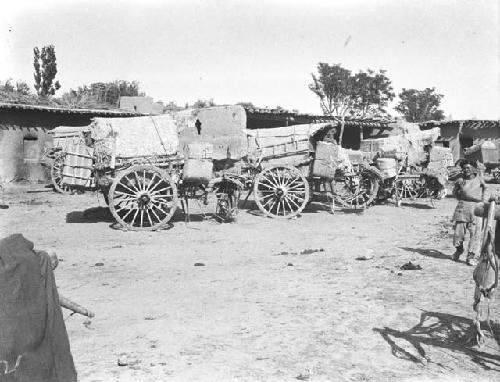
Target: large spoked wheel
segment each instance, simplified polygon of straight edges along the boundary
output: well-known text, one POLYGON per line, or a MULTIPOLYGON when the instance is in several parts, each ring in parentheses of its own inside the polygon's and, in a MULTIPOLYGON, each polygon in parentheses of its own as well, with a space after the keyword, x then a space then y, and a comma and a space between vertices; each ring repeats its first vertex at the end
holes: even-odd
POLYGON ((127 229, 132 230, 155 230, 160 228, 166 224, 172 217, 177 207, 177 190, 176 186, 171 179, 168 174, 156 167, 148 165, 137 165, 117 174, 110 188, 108 196, 110 210, 117 222, 127 229))
POLYGON ((365 209, 369 207, 373 203, 379 188, 379 180, 364 171, 360 173, 348 174, 342 176, 336 177, 332 183, 335 201, 344 208, 365 209))
POLYGON ((70 194, 72 190, 71 191, 71 187, 62 183, 63 176, 62 173, 64 165, 65 156, 64 152, 56 156, 52 163, 51 168, 51 172, 50 170, 52 184, 56 192, 64 194, 70 194))
POLYGON ((309 200, 309 185, 306 179, 299 170, 293 167, 285 166, 278 166, 266 169, 257 175, 254 185, 254 196, 256 204, 261 211, 268 216, 274 218, 291 218, 299 214, 305 207, 309 200))

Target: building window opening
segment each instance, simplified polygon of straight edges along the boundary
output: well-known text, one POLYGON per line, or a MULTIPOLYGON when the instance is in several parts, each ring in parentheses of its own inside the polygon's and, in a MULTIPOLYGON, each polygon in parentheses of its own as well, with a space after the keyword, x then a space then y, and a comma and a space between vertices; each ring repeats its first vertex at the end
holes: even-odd
POLYGON ((473 146, 474 142, 472 137, 466 136, 461 135, 460 138, 460 144, 463 149, 468 148, 473 146))

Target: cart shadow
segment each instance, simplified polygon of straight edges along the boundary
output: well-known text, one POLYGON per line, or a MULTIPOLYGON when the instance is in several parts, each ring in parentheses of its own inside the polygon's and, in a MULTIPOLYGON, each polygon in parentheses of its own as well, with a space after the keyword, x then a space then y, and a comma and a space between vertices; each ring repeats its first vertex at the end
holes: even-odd
MULTIPOLYGON (((320 202, 309 202, 301 213, 302 214, 325 213, 332 214, 330 205, 320 202)), ((249 200, 245 202, 241 201, 240 200, 238 208, 242 211, 244 211, 248 214, 255 216, 265 216, 265 214, 261 212, 254 200, 249 200)), ((362 214, 366 209, 360 209, 346 208, 336 207, 334 213, 351 214, 362 214)))
POLYGON ((92 207, 82 211, 74 211, 67 213, 66 218, 66 223, 97 223, 104 222, 111 223, 116 222, 112 215, 108 207, 98 206, 100 207, 92 207))
MULTIPOLYGON (((114 229, 122 229, 121 225, 116 222, 108 207, 98 206, 100 207, 92 207, 82 211, 73 211, 66 214, 66 223, 70 223, 83 224, 87 223, 91 224, 104 222, 107 223, 111 223, 110 227, 114 229)), ((186 215, 182 209, 177 209, 169 222, 159 230, 163 230, 171 228, 172 224, 170 223, 186 222, 186 215)), ((189 222, 198 222, 215 219, 214 213, 189 213, 189 222)))
POLYGON ((408 207, 416 209, 435 209, 435 207, 434 207, 429 204, 414 202, 403 202, 401 205, 401 207, 408 207))
POLYGON ((442 259, 451 260, 451 256, 440 251, 433 249, 416 248, 404 247, 399 247, 399 248, 409 252, 417 253, 420 255, 437 259, 442 259))
MULTIPOLYGON (((464 317, 444 313, 424 311, 421 315, 420 322, 409 330, 402 331, 386 327, 382 328, 372 328, 389 344, 393 356, 405 360, 420 364, 433 363, 445 369, 453 370, 453 368, 432 359, 426 351, 426 347, 431 348, 446 349, 452 352, 450 356, 457 360, 457 354, 469 357, 470 361, 487 370, 500 371, 500 354, 487 353, 485 349, 492 349, 492 346, 486 346, 480 349, 475 339, 475 328, 472 320, 464 317)), ((500 324, 492 321, 493 338, 488 331, 487 342, 495 341, 498 347, 500 343, 500 324)))

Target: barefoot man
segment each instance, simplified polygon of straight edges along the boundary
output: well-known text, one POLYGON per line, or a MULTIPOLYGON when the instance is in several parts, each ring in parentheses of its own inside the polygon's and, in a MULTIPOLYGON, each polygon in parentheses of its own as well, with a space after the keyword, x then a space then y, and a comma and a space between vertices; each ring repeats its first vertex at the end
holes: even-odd
POLYGON ((476 264, 475 258, 479 255, 479 249, 481 237, 481 219, 474 216, 474 208, 477 203, 485 200, 485 196, 486 186, 482 177, 476 175, 472 163, 468 161, 464 161, 461 165, 462 171, 462 176, 455 184, 453 194, 459 200, 453 216, 454 230, 453 243, 456 249, 452 259, 457 262, 464 251, 464 243, 466 236, 469 236, 468 251, 466 258, 466 264, 472 266, 476 264))

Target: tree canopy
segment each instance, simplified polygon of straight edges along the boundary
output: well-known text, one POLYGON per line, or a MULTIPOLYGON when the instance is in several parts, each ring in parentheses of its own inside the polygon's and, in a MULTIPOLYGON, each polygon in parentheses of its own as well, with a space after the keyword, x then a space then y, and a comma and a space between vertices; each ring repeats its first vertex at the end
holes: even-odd
POLYGON ((443 95, 435 93, 435 88, 427 88, 423 90, 411 89, 407 89, 403 88, 401 93, 399 94, 400 102, 395 108, 395 110, 402 114, 407 122, 422 122, 432 120, 440 120, 444 119, 444 111, 439 109, 439 108, 443 95))
POLYGON ((203 108, 207 107, 216 106, 216 104, 213 99, 206 100, 200 99, 199 99, 190 107, 195 108, 203 108))
POLYGON ((61 97, 65 104, 73 107, 108 108, 118 106, 119 100, 121 96, 141 96, 145 94, 139 90, 139 81, 115 80, 116 81, 104 82, 96 82, 89 85, 84 84, 76 89, 72 89, 61 97))
POLYGON ((387 115, 386 109, 388 102, 392 100, 395 95, 392 88, 390 79, 386 75, 386 71, 382 70, 376 72, 370 69, 353 74, 350 70, 344 68, 339 64, 335 64, 319 63, 317 67, 318 74, 312 74, 313 83, 309 84, 309 89, 319 97, 320 101, 320 105, 325 115, 333 115, 341 117, 349 116, 361 118, 387 115))
POLYGON ((41 96, 45 96, 54 95, 57 90, 61 87, 59 81, 54 81, 57 71, 57 67, 55 49, 53 45, 43 46, 41 50, 37 47, 34 48, 34 78, 35 82, 34 86, 38 95, 41 96))
POLYGON ((20 80, 15 81, 15 83, 13 79, 8 79, 4 81, 0 81, 0 101, 3 102, 20 104, 51 105, 57 105, 57 102, 52 98, 43 97, 39 97, 31 92, 30 86, 24 81, 20 80))

